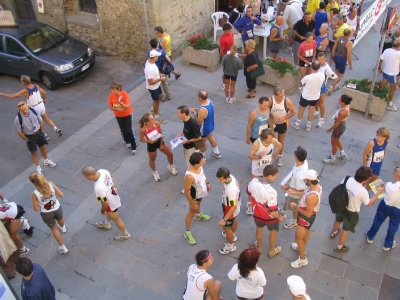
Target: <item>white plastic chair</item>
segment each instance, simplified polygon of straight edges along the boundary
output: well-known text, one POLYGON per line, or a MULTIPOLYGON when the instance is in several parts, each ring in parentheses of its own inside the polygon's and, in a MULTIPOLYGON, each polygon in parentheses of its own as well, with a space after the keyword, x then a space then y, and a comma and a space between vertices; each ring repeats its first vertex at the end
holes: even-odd
POLYGON ((218 30, 222 30, 222 28, 223 27, 219 26, 219 19, 226 18, 227 20, 229 19, 229 15, 227 13, 223 12, 214 12, 211 16, 212 19, 214 24, 214 42, 216 42, 216 34, 218 30))

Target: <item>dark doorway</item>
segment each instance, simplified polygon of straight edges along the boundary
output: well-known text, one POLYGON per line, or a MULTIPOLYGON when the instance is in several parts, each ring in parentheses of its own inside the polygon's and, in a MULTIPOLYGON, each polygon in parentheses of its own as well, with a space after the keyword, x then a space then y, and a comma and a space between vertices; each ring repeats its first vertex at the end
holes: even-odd
POLYGON ((32 1, 30 0, 16 0, 15 2, 17 7, 18 15, 19 18, 21 19, 32 20, 36 20, 36 18, 32 3, 32 1))

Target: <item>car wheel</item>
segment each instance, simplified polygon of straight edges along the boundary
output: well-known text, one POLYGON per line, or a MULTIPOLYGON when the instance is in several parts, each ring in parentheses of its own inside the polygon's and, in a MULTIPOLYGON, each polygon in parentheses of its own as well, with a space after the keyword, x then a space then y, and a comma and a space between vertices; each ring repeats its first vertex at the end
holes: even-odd
POLYGON ((46 72, 42 72, 41 75, 41 80, 46 87, 50 90, 55 90, 58 86, 57 82, 54 79, 50 74, 46 72))

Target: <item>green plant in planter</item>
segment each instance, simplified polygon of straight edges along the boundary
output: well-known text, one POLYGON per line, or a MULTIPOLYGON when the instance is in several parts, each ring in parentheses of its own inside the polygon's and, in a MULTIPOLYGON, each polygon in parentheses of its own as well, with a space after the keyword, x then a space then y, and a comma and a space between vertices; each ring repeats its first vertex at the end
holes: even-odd
POLYGON ((290 73, 294 75, 296 75, 298 71, 298 69, 290 63, 290 61, 285 59, 282 55, 280 59, 276 59, 268 58, 261 60, 262 64, 270 67, 277 72, 277 77, 279 78, 283 77, 286 73, 290 73))
MULTIPOLYGON (((375 96, 382 99, 387 102, 389 102, 389 97, 390 89, 388 84, 385 88, 382 82, 383 81, 379 80, 374 83, 376 84, 375 85, 373 91, 373 96, 375 96)), ((356 90, 369 94, 370 90, 372 86, 372 81, 368 79, 356 80, 358 79, 349 79, 345 81, 345 85, 346 87, 348 83, 356 84, 356 90)))
POLYGON ((215 43, 213 43, 208 40, 208 36, 206 35, 203 36, 199 34, 196 35, 191 37, 183 43, 184 48, 185 47, 190 46, 194 48, 196 50, 209 50, 211 51, 215 49, 219 48, 219 45, 215 43))

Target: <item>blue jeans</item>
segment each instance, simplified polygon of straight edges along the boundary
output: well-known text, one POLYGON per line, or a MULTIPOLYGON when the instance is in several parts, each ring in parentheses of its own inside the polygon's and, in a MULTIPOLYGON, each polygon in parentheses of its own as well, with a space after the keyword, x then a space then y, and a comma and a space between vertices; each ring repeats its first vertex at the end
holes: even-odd
POLYGON ((394 241, 394 237, 399 227, 400 221, 400 209, 395 207, 386 205, 385 201, 382 199, 377 209, 375 217, 372 225, 370 229, 367 233, 368 239, 373 240, 377 233, 380 227, 387 217, 389 217, 389 224, 386 237, 384 243, 384 247, 389 248, 393 246, 394 241))

